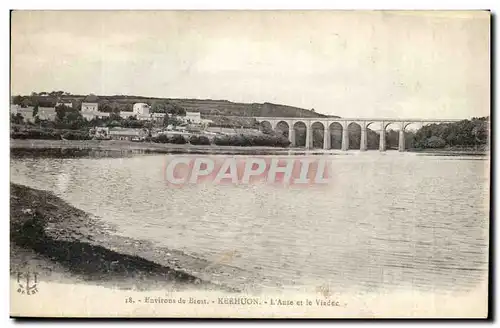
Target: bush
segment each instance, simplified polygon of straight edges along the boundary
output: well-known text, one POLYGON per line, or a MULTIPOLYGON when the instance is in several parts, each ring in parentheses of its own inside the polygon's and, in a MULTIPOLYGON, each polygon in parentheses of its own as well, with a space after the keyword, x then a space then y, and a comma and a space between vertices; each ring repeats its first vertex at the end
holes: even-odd
POLYGON ((290 141, 284 136, 268 135, 260 134, 262 135, 246 135, 241 134, 237 135, 231 135, 217 136, 214 140, 215 145, 230 146, 256 146, 279 147, 287 147, 290 145, 290 141))
POLYGON ((225 135, 223 136, 218 136, 214 139, 214 143, 217 145, 230 146, 248 146, 252 144, 249 141, 245 136, 241 135, 225 135))
POLYGON ((61 136, 65 139, 70 140, 88 140, 92 139, 88 133, 76 132, 76 131, 74 132, 66 132, 61 136))
POLYGON ((152 141, 156 143, 167 143, 169 142, 168 137, 164 134, 159 134, 159 135, 152 138, 152 141))
POLYGON ((17 132, 13 131, 15 132, 11 132, 11 138, 14 139, 28 139, 28 137, 26 133, 22 132, 17 132))
POLYGON ((229 136, 225 135, 223 136, 216 136, 214 139, 214 144, 224 146, 229 146, 230 144, 229 136))
POLYGON ((175 135, 173 135, 170 139, 169 137, 169 142, 175 144, 183 144, 187 143, 186 139, 181 135, 177 134, 175 135))
POLYGON ((199 143, 199 136, 193 135, 189 138, 189 143, 194 145, 198 145, 199 143))
POLYGON ((426 140, 426 146, 429 148, 442 148, 446 146, 446 141, 440 137, 432 136, 426 140))
POLYGON ((204 136, 198 136, 194 135, 190 137, 189 142, 190 144, 197 145, 210 145, 210 141, 208 137, 204 136))
POLYGON ((24 131, 16 132, 12 132, 11 134, 11 138, 16 139, 38 139, 53 140, 57 140, 61 138, 61 137, 60 133, 37 130, 26 130, 24 131))

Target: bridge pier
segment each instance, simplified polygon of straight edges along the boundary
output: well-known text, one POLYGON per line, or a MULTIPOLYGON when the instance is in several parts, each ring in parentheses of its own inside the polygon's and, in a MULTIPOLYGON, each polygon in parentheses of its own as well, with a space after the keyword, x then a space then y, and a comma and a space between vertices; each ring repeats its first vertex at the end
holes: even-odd
POLYGON ((386 150, 385 126, 385 122, 382 122, 381 127, 380 133, 379 146, 379 151, 381 151, 382 152, 386 150))
POLYGON ((324 136, 323 145, 323 149, 328 150, 331 148, 330 141, 331 141, 329 128, 326 126, 324 129, 324 136))
POLYGON ((361 126, 361 134, 360 147, 360 151, 366 151, 367 149, 367 129, 364 125, 362 128, 361 126))
POLYGON ((309 121, 306 125, 306 137, 305 148, 308 149, 312 148, 312 133, 311 124, 309 121))
POLYGON ((341 150, 343 151, 347 151, 349 147, 349 139, 348 128, 347 124, 345 124, 343 125, 342 134, 342 141, 341 150))
POLYGON ((398 148, 399 152, 404 152, 405 150, 405 142, 404 125, 399 132, 399 146, 398 148))
POLYGON ((289 133, 288 138, 289 136, 289 141, 291 142, 290 146, 293 147, 295 147, 296 144, 295 139, 295 130, 293 124, 289 124, 289 133))

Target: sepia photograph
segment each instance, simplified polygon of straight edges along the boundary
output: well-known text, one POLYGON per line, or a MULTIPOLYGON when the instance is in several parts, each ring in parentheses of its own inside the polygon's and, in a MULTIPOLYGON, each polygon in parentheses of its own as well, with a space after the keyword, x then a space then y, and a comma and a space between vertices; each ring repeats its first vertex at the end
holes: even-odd
POLYGON ((486 10, 105 10, 11 10, 10 15, 10 188, 9 192, 10 316, 16 318, 328 318, 332 319, 445 318, 488 318, 489 314, 490 216, 491 12, 486 10))

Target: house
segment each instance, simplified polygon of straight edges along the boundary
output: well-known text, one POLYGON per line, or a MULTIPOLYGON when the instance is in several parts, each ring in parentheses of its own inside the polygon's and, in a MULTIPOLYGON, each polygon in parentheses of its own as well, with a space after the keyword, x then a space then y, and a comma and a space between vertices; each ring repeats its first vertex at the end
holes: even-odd
POLYGON ((89 131, 89 135, 98 140, 105 140, 110 139, 109 134, 109 128, 107 127, 94 127, 96 128, 91 128, 89 131))
POLYGON ((91 120, 95 118, 102 118, 109 117, 110 113, 98 111, 98 103, 94 103, 82 102, 81 107, 81 113, 84 119, 91 120))
POLYGON ((139 120, 146 121, 151 120, 151 116, 148 114, 142 114, 144 115, 137 114, 135 117, 139 120))
POLYGON ((109 136, 114 140, 143 140, 148 134, 147 130, 143 129, 125 128, 113 128, 109 130, 109 136))
POLYGON ((186 112, 186 115, 183 117, 179 117, 186 122, 192 123, 196 124, 201 122, 201 116, 200 112, 186 112))
POLYGON ((104 112, 94 111, 96 112, 81 112, 83 118, 88 119, 86 120, 91 120, 95 118, 102 118, 109 117, 110 115, 110 113, 104 112))
POLYGON ((40 120, 45 120, 54 121, 56 118, 56 111, 54 107, 39 107, 38 110, 38 114, 37 114, 40 120))
POLYGON ((186 132, 188 128, 187 126, 182 125, 174 126, 170 124, 166 128, 167 131, 173 131, 186 132))
POLYGON ((98 103, 94 103, 82 102, 81 106, 81 110, 82 114, 85 112, 97 112, 98 110, 98 103))
POLYGON ((139 116, 149 116, 150 112, 150 108, 151 108, 148 104, 144 103, 135 103, 133 106, 133 113, 139 116))
POLYGON ((21 108, 20 105, 11 104, 10 107, 10 112, 15 115, 16 114, 17 114, 19 108, 21 108))
POLYGON ((55 107, 62 106, 68 107, 69 108, 73 108, 73 103, 71 102, 57 102, 55 107))
MULTIPOLYGON (((23 108, 18 105, 11 105, 11 113, 15 115, 18 113, 21 114, 26 122, 34 122, 35 118, 34 119, 33 113, 34 107, 30 106, 23 108)), ((56 112, 54 107, 38 107, 38 111, 37 115, 40 120, 47 120, 54 121, 56 118, 56 112)))
POLYGON ((124 119, 128 119, 130 116, 134 116, 134 117, 137 115, 133 113, 135 112, 127 111, 120 111, 120 114, 119 112, 120 117, 124 119))
POLYGON ((92 103, 82 102, 81 107, 81 113, 84 119, 91 120, 97 116, 98 108, 98 104, 96 103, 92 103))
POLYGON ((23 108, 18 105, 11 105, 11 114, 17 115, 18 114, 22 115, 25 122, 32 122, 34 121, 33 114, 33 107, 29 107, 23 108))
POLYGON ((110 117, 111 113, 103 112, 98 112, 97 117, 101 118, 110 117))
POLYGON ((204 119, 203 118, 202 120, 200 112, 186 112, 186 114, 185 116, 181 116, 178 118, 187 123, 189 123, 203 125, 207 125, 214 122, 212 120, 204 119))
POLYGON ((151 113, 151 118, 155 120, 160 120, 165 118, 166 114, 164 113, 151 113))
POLYGON ((158 118, 162 117, 156 114, 162 114, 164 118, 165 114, 159 113, 150 113, 151 106, 145 103, 134 103, 132 112, 126 111, 121 111, 120 113, 120 117, 124 119, 126 119, 132 116, 139 120, 150 120, 154 118, 158 118))

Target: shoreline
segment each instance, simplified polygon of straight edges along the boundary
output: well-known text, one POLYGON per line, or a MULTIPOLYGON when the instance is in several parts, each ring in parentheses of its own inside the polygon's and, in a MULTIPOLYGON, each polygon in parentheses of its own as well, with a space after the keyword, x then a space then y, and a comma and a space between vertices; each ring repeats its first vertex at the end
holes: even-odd
POLYGON ((237 292, 241 291, 239 282, 252 280, 251 273, 222 263, 214 263, 176 250, 156 246, 152 243, 113 234, 113 228, 108 227, 103 221, 67 203, 62 199, 50 192, 32 188, 22 185, 10 183, 10 266, 11 276, 27 270, 41 273, 40 279, 98 284, 113 288, 143 290, 158 286, 181 290, 195 289, 200 290, 214 290, 230 292, 237 292), (221 275, 225 278, 223 283, 217 280, 221 275))
POLYGON ((242 153, 246 153, 256 151, 269 151, 287 152, 295 150, 300 152, 300 149, 273 147, 249 147, 229 146, 207 145, 176 144, 168 143, 139 142, 112 140, 54 140, 32 139, 10 139, 10 149, 67 149, 90 150, 115 151, 143 151, 153 153, 168 153, 177 151, 181 152, 210 153, 215 151, 219 152, 242 153))
MULTIPOLYGON (((331 149, 327 150, 321 149, 290 148, 276 147, 252 146, 245 147, 241 146, 198 145, 182 144, 122 141, 114 140, 55 140, 33 139, 10 139, 10 148, 15 150, 26 149, 44 150, 47 149, 63 149, 122 152, 130 152, 159 154, 178 153, 210 154, 215 152, 219 154, 250 155, 282 154, 295 155, 303 155, 308 154, 312 155, 321 154, 346 155, 359 152, 359 149, 353 149, 349 151, 342 151, 339 149, 331 149)), ((463 149, 450 148, 452 149, 414 149, 408 150, 402 153, 407 153, 427 155, 460 156, 464 155, 469 156, 485 156, 489 155, 489 151, 485 150, 463 149)), ((379 152, 378 150, 370 150, 361 153, 366 153, 379 152)), ((396 150, 388 150, 385 152, 399 152, 396 150)))

